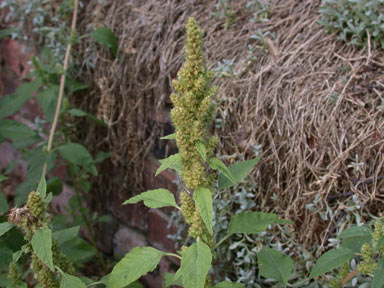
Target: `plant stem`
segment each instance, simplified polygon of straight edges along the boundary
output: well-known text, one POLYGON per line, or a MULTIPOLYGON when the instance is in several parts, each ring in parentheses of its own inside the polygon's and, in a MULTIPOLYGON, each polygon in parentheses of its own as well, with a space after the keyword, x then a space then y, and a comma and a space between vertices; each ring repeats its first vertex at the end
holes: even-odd
POLYGON ((215 246, 214 249, 215 249, 228 239, 230 238, 232 234, 228 234, 220 240, 215 246))
MULTIPOLYGON (((59 91, 58 100, 54 117, 49 136, 47 148, 47 153, 49 154, 52 148, 53 140, 58 121, 61 106, 64 93, 66 75, 72 43, 73 42, 69 41, 66 50, 63 66, 63 73, 60 80, 60 87, 59 91)), ((77 19, 78 0, 74 0, 74 6, 72 19, 71 30, 71 35, 75 32, 77 19)), ((42 173, 42 177, 45 177, 47 168, 47 162, 45 162, 42 173)))
POLYGON ((356 268, 353 271, 348 274, 346 278, 344 278, 341 284, 342 284, 342 286, 348 283, 358 272, 356 268))
POLYGON ((178 258, 180 261, 182 257, 180 255, 173 253, 166 253, 165 256, 170 256, 178 258))
POLYGON ((90 222, 89 222, 86 214, 82 211, 82 206, 81 208, 82 203, 80 195, 80 192, 78 188, 78 182, 76 178, 76 176, 73 171, 72 164, 69 164, 68 168, 72 181, 76 198, 80 206, 79 211, 85 223, 87 231, 88 231, 92 245, 95 247, 96 251, 96 255, 100 263, 103 267, 104 270, 107 270, 108 268, 97 246, 95 239, 95 237, 92 230, 90 222))

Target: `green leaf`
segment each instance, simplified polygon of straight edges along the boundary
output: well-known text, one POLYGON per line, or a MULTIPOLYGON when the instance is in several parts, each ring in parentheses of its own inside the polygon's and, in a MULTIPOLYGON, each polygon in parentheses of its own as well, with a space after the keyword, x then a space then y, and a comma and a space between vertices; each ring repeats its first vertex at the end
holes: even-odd
POLYGON ((212 215, 213 211, 212 204, 212 195, 211 191, 207 188, 199 188, 195 191, 194 196, 194 198, 199 210, 200 215, 210 234, 213 235, 212 222, 212 215))
POLYGON ((351 259, 354 255, 354 254, 350 249, 339 247, 341 248, 333 249, 331 250, 322 255, 318 260, 314 266, 311 272, 309 278, 313 278, 328 272, 344 264, 351 259))
POLYGON ((0 119, 0 136, 11 139, 11 140, 16 141, 30 137, 34 136, 37 134, 25 125, 19 122, 11 120, 5 119, 0 119))
POLYGON ((65 159, 72 164, 79 165, 83 167, 86 170, 93 175, 97 176, 97 170, 95 166, 94 161, 91 155, 86 148, 82 145, 78 143, 69 143, 61 146, 57 148, 60 152, 63 158, 65 159))
MULTIPOLYGON (((249 172, 257 163, 260 159, 260 157, 258 157, 251 160, 247 160, 242 162, 236 163, 228 167, 229 170, 232 174, 234 178, 236 183, 237 183, 243 180, 243 179, 249 172)), ((219 189, 223 189, 231 186, 235 183, 233 183, 226 177, 224 173, 220 173, 218 179, 218 181, 219 189)))
POLYGON ((37 97, 40 105, 48 121, 51 122, 53 121, 56 109, 58 98, 59 90, 59 86, 57 85, 48 85, 44 90, 39 93, 37 97))
POLYGON ((169 168, 173 169, 177 171, 181 170, 182 166, 181 160, 181 156, 178 152, 177 154, 172 155, 167 158, 160 160, 159 160, 161 164, 159 168, 157 170, 155 176, 156 176, 163 171, 168 168, 169 168))
POLYGON ((40 86, 41 85, 40 81, 34 81, 30 82, 24 83, 19 86, 14 94, 7 95, 0 98, 0 118, 3 118, 7 116, 11 115, 18 111, 24 104, 28 99, 30 99, 40 86))
POLYGON ((384 257, 382 257, 378 262, 374 275, 371 286, 371 288, 383 288, 384 284, 384 257))
POLYGON ((236 180, 232 174, 232 173, 226 166, 222 161, 216 158, 210 158, 208 161, 209 164, 211 168, 215 170, 219 170, 224 175, 232 182, 232 185, 236 183, 236 180))
POLYGON ((7 28, 3 29, 0 29, 0 39, 1 39, 11 36, 14 31, 15 31, 15 28, 7 28))
POLYGON ((55 241, 60 245, 68 241, 73 239, 78 235, 80 226, 75 226, 73 227, 57 231, 54 232, 52 236, 55 241))
POLYGON ((186 249, 182 256, 181 263, 182 282, 185 288, 203 288, 205 283, 206 277, 211 266, 212 258, 211 251, 209 247, 205 244, 200 241, 193 244, 186 249))
POLYGON ((40 195, 43 200, 46 197, 47 187, 46 181, 44 177, 42 177, 37 188, 37 191, 40 195))
MULTIPOLYGON (((0 183, 6 180, 7 178, 8 180, 8 177, 1 174, 0 175, 0 183)), ((14 162, 15 164, 17 163, 15 162, 14 162)), ((8 167, 7 168, 8 170, 8 167)))
POLYGON ((76 263, 89 261, 96 253, 96 249, 90 244, 82 239, 78 237, 76 237, 72 239, 63 243, 61 246, 62 251, 71 261, 76 263))
POLYGON ((109 278, 108 287, 118 288, 123 287, 133 282, 149 272, 153 271, 164 254, 163 252, 151 247, 136 247, 129 252, 124 258, 115 265, 111 273, 109 278))
POLYGON ((13 224, 8 222, 2 222, 4 223, 0 223, 0 237, 10 230, 13 226, 13 224))
POLYGON ((355 253, 360 253, 362 245, 365 243, 370 242, 372 239, 371 231, 369 227, 365 226, 355 226, 349 228, 342 232, 339 236, 343 241, 341 247, 347 248, 351 250, 355 253))
POLYGON ((0 192, 0 213, 4 213, 8 211, 9 210, 9 206, 6 198, 4 194, 0 192))
POLYGON ((74 93, 75 92, 83 90, 88 89, 89 86, 86 84, 78 82, 70 78, 67 78, 65 83, 68 90, 67 94, 68 96, 74 93))
POLYGON ((27 248, 27 244, 25 245, 23 245, 20 250, 17 251, 13 253, 12 258, 13 258, 13 262, 16 263, 17 263, 20 258, 23 254, 26 248, 27 248))
POLYGON ((273 213, 253 212, 249 211, 245 211, 236 215, 231 218, 229 226, 229 234, 239 233, 252 234, 261 232, 265 231, 267 227, 271 224, 276 223, 278 220, 277 215, 273 213))
POLYGON ((1 272, 8 268, 9 264, 12 260, 13 251, 1 238, 0 241, 0 256, 1 254, 0 261, 0 272, 1 272))
POLYGON ((42 229, 37 230, 34 234, 31 241, 32 247, 35 253, 42 262, 49 267, 51 271, 54 271, 54 268, 52 256, 52 232, 50 229, 46 228, 42 228, 42 229))
POLYGON ((118 44, 117 39, 115 35, 111 30, 106 27, 102 27, 98 29, 91 33, 91 37, 98 43, 101 45, 111 49, 112 53, 116 58, 117 56, 118 48, 118 44))
POLYGON ((111 153, 107 153, 107 152, 100 151, 96 156, 94 162, 96 163, 100 163, 104 161, 106 159, 111 156, 111 153))
POLYGON ((182 286, 182 281, 181 277, 177 277, 181 275, 178 275, 174 273, 169 273, 165 272, 163 276, 163 287, 166 288, 173 285, 182 286))
POLYGON ((133 197, 125 201, 122 205, 131 204, 137 203, 141 201, 144 201, 144 205, 151 208, 160 208, 170 206, 176 207, 176 208, 180 209, 178 205, 176 204, 174 196, 170 191, 160 188, 162 189, 156 189, 147 191, 133 197))
POLYGON ((293 272, 294 267, 294 263, 292 259, 279 251, 268 247, 263 247, 258 254, 258 260, 260 272, 261 275, 266 278, 271 278, 275 279, 284 285, 286 285, 288 280, 293 272))
POLYGON ((245 284, 241 283, 230 282, 228 281, 224 281, 219 283, 218 283, 212 288, 244 288, 245 286, 245 284))
POLYGON ((166 136, 161 137, 160 139, 163 140, 169 140, 176 139, 176 133, 171 133, 173 134, 170 134, 166 136))
POLYGON ((203 160, 205 161, 207 160, 207 156, 206 149, 205 145, 199 141, 196 143, 196 147, 203 160))
POLYGON ((85 288, 87 287, 81 279, 75 276, 71 275, 68 274, 61 271, 61 277, 62 275, 60 286, 60 288, 85 288))
POLYGON ((47 191, 52 193, 54 196, 58 195, 62 192, 63 188, 63 184, 61 180, 57 177, 52 177, 54 178, 50 178, 47 183, 47 191))
POLYGON ((384 237, 383 237, 377 242, 376 246, 375 251, 376 254, 384 245, 384 237))
POLYGON ((71 109, 67 112, 74 116, 79 117, 86 117, 95 123, 102 126, 107 127, 109 126, 103 121, 99 119, 93 115, 86 112, 80 109, 71 109))

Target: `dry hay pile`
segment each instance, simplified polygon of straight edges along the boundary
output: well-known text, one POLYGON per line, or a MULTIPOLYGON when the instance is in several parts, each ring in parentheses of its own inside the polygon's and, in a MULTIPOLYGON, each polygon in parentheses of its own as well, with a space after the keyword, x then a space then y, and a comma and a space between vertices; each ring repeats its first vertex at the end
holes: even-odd
MULTIPOLYGON (((263 209, 293 220, 297 238, 304 246, 324 239, 343 215, 346 201, 356 194, 368 212, 377 215, 383 208, 383 125, 380 95, 384 89, 384 54, 380 51, 373 51, 369 48, 356 48, 340 43, 335 35, 328 35, 318 23, 320 1, 296 0, 273 1, 268 13, 269 21, 262 23, 250 23, 251 13, 245 7, 248 0, 236 1, 232 8, 237 11, 237 20, 226 30, 222 28, 224 20, 211 15, 217 1, 184 1, 126 0, 112 1, 110 5, 101 6, 97 0, 91 0, 87 6, 82 25, 83 30, 90 26, 105 25, 115 32, 119 40, 120 61, 113 60, 108 50, 98 48, 95 68, 86 74, 95 83, 91 94, 85 95, 81 105, 112 124, 106 133, 90 129, 87 138, 88 146, 111 151, 114 168, 105 167, 96 197, 120 197, 124 200, 129 194, 140 192, 143 184, 143 159, 156 147, 155 139, 161 136, 166 125, 161 112, 170 109, 169 95, 171 91, 171 82, 183 62, 184 26, 189 16, 195 17, 205 33, 205 44, 209 69, 217 66, 218 61, 235 58, 236 77, 216 78, 215 83, 218 87, 218 116, 226 124, 215 131, 220 137, 219 155, 231 155, 226 158, 229 162, 253 157, 252 145, 262 145, 262 159, 251 179, 260 187, 255 203, 264 203, 263 209), (259 30, 274 33, 275 37, 266 37, 263 48, 255 51, 255 58, 246 68, 248 45, 260 45, 260 41, 249 38, 259 30), (335 216, 329 221, 322 221, 319 215, 306 209, 306 204, 313 202, 317 194, 319 211, 332 207, 335 216), (351 166, 356 156, 364 165, 351 166), (154 118, 160 121, 153 123, 154 118)), ((95 43, 88 42, 81 50, 95 48, 95 43)))

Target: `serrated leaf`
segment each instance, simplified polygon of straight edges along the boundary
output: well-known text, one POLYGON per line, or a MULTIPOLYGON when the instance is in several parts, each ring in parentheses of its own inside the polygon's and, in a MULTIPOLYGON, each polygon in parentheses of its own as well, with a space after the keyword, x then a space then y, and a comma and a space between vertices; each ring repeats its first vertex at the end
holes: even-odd
POLYGON ((186 249, 182 256, 180 269, 182 274, 182 281, 184 288, 203 288, 205 283, 206 277, 211 266, 212 258, 211 251, 209 247, 205 244, 200 241, 193 244, 186 249))
POLYGON ((244 288, 245 286, 245 284, 241 283, 231 282, 227 281, 223 281, 223 282, 218 283, 212 288, 244 288))
POLYGON ((271 224, 275 223, 278 219, 276 214, 272 213, 254 212, 246 211, 233 216, 230 221, 229 228, 229 234, 239 233, 252 234, 262 232, 271 224))
POLYGON ((38 185, 37 190, 37 191, 40 195, 43 200, 46 197, 47 187, 46 181, 44 177, 42 177, 38 185))
POLYGON ((372 282, 371 287, 372 288, 383 288, 384 284, 384 257, 383 257, 378 261, 377 265, 372 282))
POLYGON ((207 156, 206 149, 205 145, 199 141, 196 143, 196 147, 203 160, 205 161, 207 160, 207 156))
POLYGON ((8 211, 9 209, 8 201, 7 200, 4 194, 0 192, 0 213, 4 213, 8 211))
POLYGON ((59 86, 57 85, 48 85, 44 90, 39 93, 38 94, 37 98, 42 109, 45 115, 47 120, 52 123, 55 114, 58 98, 59 90, 59 86))
POLYGON ((232 185, 236 183, 236 180, 232 174, 232 173, 222 161, 216 158, 210 158, 208 161, 209 165, 212 169, 220 171, 226 177, 232 182, 232 185))
POLYGON ((61 146, 57 148, 60 152, 63 158, 65 159, 72 164, 78 165, 82 166, 82 167, 93 175, 97 176, 97 171, 95 165, 94 166, 94 161, 91 155, 86 148, 82 145, 78 143, 69 143, 61 146))
POLYGON ((211 191, 207 188, 203 188, 199 187, 195 192, 194 195, 194 199, 196 203, 199 210, 199 213, 202 219, 210 234, 213 235, 212 220, 212 215, 213 211, 212 204, 212 195, 211 191))
POLYGON ((115 265, 110 275, 107 287, 116 288, 124 287, 129 284, 130 284, 149 272, 153 271, 156 267, 164 254, 163 252, 151 247, 136 247, 129 252, 126 256, 115 265))
POLYGON ((160 139, 163 140, 169 140, 176 139, 176 133, 171 133, 173 134, 170 134, 166 136, 161 137, 160 139))
POLYGON ((28 99, 30 99, 40 86, 41 85, 40 81, 36 80, 36 81, 24 83, 19 86, 14 94, 7 95, 0 98, 0 119, 13 114, 19 110, 24 104, 28 99))
POLYGON ((365 226, 355 226, 349 228, 342 232, 339 236, 343 241, 341 247, 347 248, 351 250, 356 253, 360 253, 362 245, 365 243, 370 242, 372 239, 371 231, 369 227, 365 226))
POLYGON ((286 285, 288 280, 290 277, 294 268, 294 263, 291 258, 276 250, 268 247, 263 247, 258 254, 258 260, 260 272, 261 275, 266 278, 272 278, 278 281, 284 285, 286 285))
POLYGON ((14 225, 12 223, 6 222, 2 222, 4 223, 0 223, 0 237, 10 230, 14 225))
POLYGON ((117 56, 118 48, 118 44, 117 39, 115 35, 111 30, 106 27, 102 27, 98 29, 91 33, 91 37, 98 43, 101 45, 111 49, 112 53, 116 58, 117 56))
POLYGON ((75 276, 67 274, 68 273, 61 272, 61 277, 62 275, 60 286, 60 288, 85 288, 87 287, 81 279, 75 276))
POLYGON ((78 235, 80 226, 77 226, 73 227, 57 231, 53 232, 53 239, 60 245, 68 241, 73 239, 78 235))
POLYGON ((52 231, 47 228, 43 228, 36 231, 33 236, 31 242, 33 250, 40 260, 52 271, 54 271, 54 268, 52 256, 52 231))
POLYGON ((177 154, 172 155, 167 158, 159 160, 159 161, 161 164, 159 168, 157 170, 155 176, 156 176, 163 171, 168 168, 169 168, 173 169, 177 171, 181 170, 182 166, 181 160, 181 156, 178 152, 177 154))
POLYGON ((11 120, 5 119, 0 119, 0 136, 16 141, 34 136, 37 134, 33 131, 27 126, 19 122, 11 120))
POLYGON ((80 109, 71 109, 67 112, 76 117, 86 117, 95 123, 102 126, 107 127, 109 126, 103 121, 99 119, 93 115, 86 112, 80 109))
POLYGON ((168 287, 173 285, 182 286, 182 281, 181 277, 177 277, 180 276, 174 273, 164 273, 163 278, 163 288, 168 288, 168 287))
MULTIPOLYGON (((243 180, 244 178, 249 172, 257 163, 260 159, 260 157, 259 157, 252 159, 233 164, 227 168, 229 169, 229 170, 232 174, 234 178, 236 183, 237 183, 243 180)), ((219 173, 218 181, 219 189, 223 189, 231 186, 235 183, 232 183, 223 173, 219 173)))
POLYGON ((170 206, 176 207, 176 208, 180 209, 178 205, 176 204, 174 196, 171 192, 165 189, 159 188, 161 189, 156 189, 147 191, 133 197, 125 201, 122 205, 139 203, 137 202, 143 201, 145 206, 152 208, 160 208, 170 206))
POLYGON ((340 247, 340 248, 330 250, 322 255, 315 264, 311 272, 309 278, 313 278, 328 272, 344 264, 351 259, 354 255, 354 253, 349 249, 340 247))

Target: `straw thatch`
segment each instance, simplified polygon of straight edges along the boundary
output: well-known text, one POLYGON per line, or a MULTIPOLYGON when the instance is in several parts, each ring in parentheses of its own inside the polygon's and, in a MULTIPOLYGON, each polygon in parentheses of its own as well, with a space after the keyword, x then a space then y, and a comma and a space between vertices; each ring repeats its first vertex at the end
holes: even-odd
POLYGON ((167 121, 162 112, 170 109, 171 81, 183 63, 184 27, 188 17, 193 16, 203 28, 208 65, 212 69, 223 59, 234 59, 234 77, 216 78, 215 83, 218 87, 218 117, 225 125, 214 130, 220 138, 219 155, 230 155, 225 158, 228 162, 254 157, 252 146, 262 145, 262 159, 252 177, 258 188, 257 209, 274 212, 295 222, 295 236, 304 244, 319 243, 326 238, 343 215, 347 201, 355 194, 366 210, 376 215, 383 210, 383 121, 380 98, 384 87, 384 54, 380 51, 373 51, 369 48, 355 48, 339 42, 336 35, 327 34, 318 22, 320 1, 310 0, 269 1, 268 21, 257 23, 250 22, 252 15, 246 7, 247 0, 233 1, 232 9, 236 11, 236 21, 226 29, 223 28, 224 18, 212 16, 216 1, 193 1, 117 0, 103 6, 97 0, 90 0, 81 24, 82 32, 105 24, 118 36, 120 59, 115 61, 107 49, 102 49, 91 41, 84 43, 79 51, 97 50, 94 68, 88 68, 87 77, 94 85, 92 92, 74 100, 87 110, 98 115, 111 125, 106 132, 92 126, 85 137, 89 147, 111 151, 113 167, 103 167, 99 188, 94 191, 95 203, 101 203, 100 199, 121 195, 126 196, 139 192, 147 178, 143 179, 143 159, 159 145, 155 140, 167 129, 167 121), (334 211, 333 218, 323 222, 318 213, 328 206, 334 211), (264 41, 250 38, 259 30, 274 33, 274 38, 265 34, 264 41), (312 212, 305 207, 317 197, 318 212, 312 212), (248 58, 248 45, 262 46, 254 51, 254 59, 248 58))

